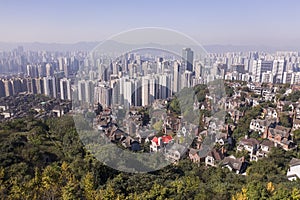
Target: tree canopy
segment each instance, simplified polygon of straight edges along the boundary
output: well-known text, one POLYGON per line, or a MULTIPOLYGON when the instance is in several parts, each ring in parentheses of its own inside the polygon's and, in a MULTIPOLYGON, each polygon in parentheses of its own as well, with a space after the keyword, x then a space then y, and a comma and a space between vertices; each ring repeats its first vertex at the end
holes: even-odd
MULTIPOLYGON (((230 172, 227 168, 215 167, 208 168, 202 164, 199 166, 186 159, 181 160, 177 165, 170 165, 160 170, 142 174, 132 174, 120 172, 105 166, 93 157, 90 153, 86 151, 79 139, 71 116, 64 116, 43 121, 30 119, 14 120, 0 124, 0 146, 1 150, 0 159, 0 197, 6 199, 179 199, 295 199, 299 199, 300 183, 288 181, 285 174, 289 160, 297 155, 293 152, 287 152, 280 149, 273 149, 268 157, 257 162, 250 163, 246 177, 230 172)), ((249 109, 247 116, 257 116, 260 107, 249 109)), ((299 135, 295 130, 295 138, 299 135)))

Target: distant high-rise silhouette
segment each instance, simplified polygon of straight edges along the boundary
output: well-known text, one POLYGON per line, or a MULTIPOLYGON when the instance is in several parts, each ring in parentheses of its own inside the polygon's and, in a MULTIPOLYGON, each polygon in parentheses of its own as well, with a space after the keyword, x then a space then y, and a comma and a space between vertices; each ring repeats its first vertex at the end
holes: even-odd
POLYGON ((185 69, 192 72, 193 70, 193 64, 194 54, 192 50, 190 49, 192 48, 183 48, 182 52, 183 66, 185 69))

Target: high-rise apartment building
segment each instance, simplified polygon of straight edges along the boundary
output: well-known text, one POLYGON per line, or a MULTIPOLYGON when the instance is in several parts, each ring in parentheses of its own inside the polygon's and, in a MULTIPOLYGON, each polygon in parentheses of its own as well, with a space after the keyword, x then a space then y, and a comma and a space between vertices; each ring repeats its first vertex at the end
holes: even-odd
POLYGON ((71 100, 71 83, 70 79, 64 78, 60 80, 60 98, 63 100, 71 100))
POLYGON ((180 65, 178 61, 175 61, 173 65, 173 85, 172 89, 174 93, 175 93, 179 92, 180 88, 180 79, 181 81, 180 74, 180 65))
POLYGON ((252 81, 257 82, 261 82, 262 80, 262 74, 263 72, 272 71, 273 66, 273 62, 271 61, 255 60, 253 62, 252 73, 253 77, 254 75, 254 80, 252 81))
POLYGON ((48 76, 43 78, 44 84, 44 93, 45 95, 50 97, 55 98, 57 97, 56 84, 55 78, 53 77, 48 76))
POLYGON ((95 96, 94 94, 95 99, 95 103, 100 103, 102 106, 107 107, 111 106, 112 104, 112 88, 102 83, 95 87, 95 96))
POLYGON ((182 64, 185 70, 187 70, 192 72, 193 70, 193 66, 194 54, 192 50, 190 49, 192 48, 183 48, 182 53, 182 62, 183 60, 182 64))
POLYGON ((274 60, 273 63, 273 67, 272 71, 274 78, 274 83, 283 83, 283 75, 286 70, 286 64, 285 60, 281 59, 282 60, 274 60))

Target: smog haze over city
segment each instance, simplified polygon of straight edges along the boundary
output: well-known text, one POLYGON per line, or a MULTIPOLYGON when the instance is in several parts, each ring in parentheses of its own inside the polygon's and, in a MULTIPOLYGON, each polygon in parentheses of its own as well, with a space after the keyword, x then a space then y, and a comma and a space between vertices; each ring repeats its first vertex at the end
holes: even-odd
POLYGON ((299 23, 297 15, 300 2, 296 0, 288 0, 284 2, 278 0, 272 1, 262 1, 256 0, 249 2, 235 0, 231 1, 191 1, 187 2, 181 1, 160 1, 156 0, 147 3, 134 0, 129 2, 123 1, 47 1, 39 1, 35 0, 23 1, 13 1, 3 1, 0 10, 1 33, 0 34, 0 42, 31 42, 54 43, 70 43, 98 41, 99 42, 108 38, 113 35, 126 30, 143 27, 162 27, 176 30, 191 36, 203 45, 237 45, 266 46, 278 48, 277 50, 281 50, 281 48, 299 48, 300 42, 300 32, 299 23))

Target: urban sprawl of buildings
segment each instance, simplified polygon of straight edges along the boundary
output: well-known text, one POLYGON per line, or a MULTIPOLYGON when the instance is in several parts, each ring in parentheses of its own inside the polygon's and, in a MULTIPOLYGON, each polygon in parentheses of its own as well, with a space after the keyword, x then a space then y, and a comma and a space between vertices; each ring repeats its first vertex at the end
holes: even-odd
POLYGON ((300 69, 299 71, 300 56, 298 52, 277 52, 273 54, 254 52, 243 53, 243 52, 236 53, 210 54, 201 62, 193 58, 193 51, 188 48, 183 51, 182 57, 186 63, 182 62, 182 58, 176 58, 179 60, 167 60, 157 57, 151 59, 143 60, 139 54, 127 54, 114 61, 108 61, 105 59, 89 60, 87 52, 69 52, 65 53, 57 52, 41 52, 24 51, 21 46, 16 49, 8 52, 0 52, 0 64, 1 74, 4 74, 0 80, 0 97, 13 95, 24 92, 36 94, 44 94, 51 97, 72 100, 72 92, 76 91, 76 98, 80 101, 91 103, 94 97, 94 91, 102 103, 106 105, 114 104, 117 100, 117 94, 107 99, 101 97, 105 93, 111 96, 117 79, 129 90, 123 91, 121 87, 119 93, 124 93, 124 97, 129 104, 138 105, 145 105, 150 104, 158 95, 158 98, 165 98, 170 96, 172 92, 178 92, 181 88, 194 86, 200 83, 204 83, 216 77, 207 77, 206 75, 214 74, 226 80, 238 80, 251 82, 300 84, 300 69), (166 87, 166 91, 161 91, 160 94, 151 91, 155 87, 149 87, 150 91, 140 91, 145 95, 152 92, 152 97, 146 98, 140 98, 130 99, 128 96, 132 94, 135 89, 145 84, 149 84, 166 87), (94 71, 89 69, 88 76, 75 83, 74 80, 76 72, 81 68, 92 66, 97 67, 94 71), (134 80, 135 74, 142 74, 143 78, 139 80, 134 80), (121 72, 129 72, 124 74, 120 77, 121 72), (207 72, 207 69, 216 70, 207 72), (99 89, 93 89, 96 85, 99 89), (102 79, 101 83, 97 82, 102 79), (204 73, 205 69, 207 74, 204 73))
MULTIPOLYGON (((177 161, 182 158, 186 149, 178 138, 178 132, 194 132, 196 137, 186 156, 196 163, 203 162, 208 166, 214 166, 221 165, 240 174, 246 174, 247 162, 256 161, 269 155, 271 148, 281 148, 287 151, 294 151, 297 147, 294 135, 294 131, 300 128, 300 100, 283 100, 276 97, 281 88, 282 84, 290 84, 294 87, 286 88, 281 95, 287 97, 294 92, 300 90, 297 86, 300 82, 300 54, 296 52, 277 52, 273 54, 260 52, 209 54, 201 60, 196 59, 197 55, 189 48, 183 48, 181 56, 171 55, 163 57, 147 55, 142 55, 137 52, 127 53, 113 60, 107 57, 90 59, 87 52, 41 52, 24 51, 21 46, 10 52, 0 52, 0 66, 2 77, 0 81, 0 97, 9 97, 20 93, 43 94, 47 96, 64 100, 72 100, 73 107, 95 110, 99 102, 103 108, 99 110, 94 121, 96 127, 114 142, 119 142, 126 148, 136 151, 140 150, 140 145, 148 141, 152 152, 161 151, 168 144, 174 142, 176 147, 167 151, 167 157, 173 161, 177 161), (166 105, 176 93, 183 89, 209 83, 216 79, 224 79, 227 87, 232 88, 232 95, 212 102, 226 111, 231 122, 221 123, 212 116, 206 116, 201 119, 203 127, 182 126, 182 118, 170 112, 166 114, 159 113, 145 124, 144 115, 136 107, 146 107, 152 105, 156 107, 168 109, 166 105), (268 106, 263 109, 260 114, 247 125, 249 132, 235 143, 232 133, 238 125, 241 118, 245 117, 245 111, 240 108, 253 107, 270 101, 275 106, 268 106), (128 107, 130 111, 124 122, 126 129, 121 129, 115 122, 113 106, 122 107, 128 107), (215 147, 206 155, 200 154, 203 140, 208 134, 209 129, 219 133, 214 138, 215 147), (243 156, 239 158, 229 155, 225 145, 230 150, 234 149, 238 152, 246 152, 247 158, 243 156), (158 136, 148 125, 160 124, 162 136, 158 136), (291 121, 290 127, 281 122, 282 116, 288 117, 291 121), (257 133, 258 137, 252 137, 253 133, 257 133)), ((291 181, 300 177, 299 167, 300 163, 299 159, 292 158, 287 176, 291 181)), ((211 102, 214 94, 207 94, 202 102, 195 102, 193 109, 211 110, 211 102)))

